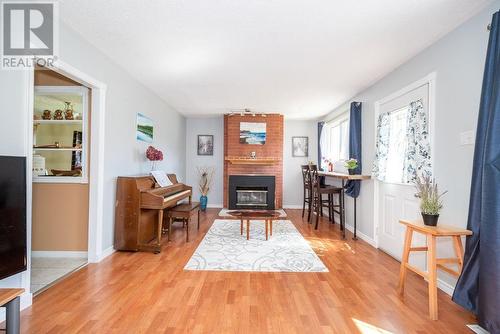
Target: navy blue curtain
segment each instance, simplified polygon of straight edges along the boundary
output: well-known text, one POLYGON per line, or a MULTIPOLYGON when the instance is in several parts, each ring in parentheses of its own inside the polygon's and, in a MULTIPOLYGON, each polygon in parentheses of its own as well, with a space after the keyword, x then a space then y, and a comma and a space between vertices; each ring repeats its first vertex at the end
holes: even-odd
POLYGON ((472 181, 469 206, 468 229, 473 230, 473 235, 467 238, 465 251, 464 266, 453 295, 453 300, 476 314, 480 325, 491 333, 500 333, 500 182, 500 22, 499 11, 493 15, 486 59, 478 121, 474 157, 472 181))
MULTIPOLYGON (((322 157, 323 159, 322 152, 320 142, 321 136, 325 122, 318 122, 318 164, 317 166, 318 170, 322 170, 321 166, 322 164, 322 157)), ((326 179, 323 175, 321 178, 320 176, 320 185, 323 186, 326 184, 326 179)))
MULTIPOLYGON (((352 102, 350 106, 349 131, 349 158, 357 159, 358 163, 358 166, 355 170, 355 174, 361 174, 362 167, 361 164, 361 116, 362 106, 361 102, 352 102)), ((359 197, 360 189, 360 185, 361 185, 359 180, 351 180, 347 182, 345 189, 345 193, 349 196, 355 198, 359 197)))
POLYGON ((317 126, 318 128, 318 169, 321 169, 322 155, 320 140, 323 129, 325 122, 318 122, 317 126))

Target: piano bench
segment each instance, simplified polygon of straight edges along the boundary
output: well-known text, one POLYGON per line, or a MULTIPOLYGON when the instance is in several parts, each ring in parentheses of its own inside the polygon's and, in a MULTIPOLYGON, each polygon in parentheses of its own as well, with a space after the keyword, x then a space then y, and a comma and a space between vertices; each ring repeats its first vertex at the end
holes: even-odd
POLYGON ((168 224, 168 241, 172 240, 171 239, 171 230, 172 224, 174 220, 179 219, 186 222, 186 242, 190 241, 189 240, 189 224, 192 216, 196 211, 198 220, 197 225, 198 231, 200 226, 200 202, 192 202, 190 203, 182 203, 178 205, 167 210, 168 224))

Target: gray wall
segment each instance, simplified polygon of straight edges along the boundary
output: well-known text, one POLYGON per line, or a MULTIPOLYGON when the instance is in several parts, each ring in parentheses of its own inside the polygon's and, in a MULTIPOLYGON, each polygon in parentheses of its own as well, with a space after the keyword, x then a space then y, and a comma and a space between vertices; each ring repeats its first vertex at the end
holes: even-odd
POLYGON ((204 118, 188 118, 186 122, 186 184, 193 186, 193 198, 197 201, 200 195, 197 185, 198 183, 197 166, 211 166, 215 168, 215 173, 212 187, 208 195, 208 205, 212 207, 222 207, 223 201, 223 167, 224 151, 223 147, 224 141, 224 133, 223 116, 218 117, 204 118), (197 135, 214 135, 214 156, 197 156, 197 135))
MULTIPOLYGON (((179 176, 182 181, 185 175, 185 118, 129 75, 126 70, 118 66, 79 35, 60 23, 60 56, 61 60, 104 83, 107 84, 105 126, 104 198, 104 213, 102 247, 104 251, 113 245, 114 211, 116 180, 117 175, 128 175, 149 172, 150 165, 143 154, 148 144, 137 141, 135 137, 136 113, 140 112, 155 120, 155 136, 153 145, 163 150, 165 154, 165 158, 160 167, 179 176)), ((28 83, 24 71, 0 71, 0 106, 1 118, 8 121, 0 122, 0 155, 26 155, 31 153, 26 151, 26 141, 28 130, 27 99, 28 83)), ((0 286, 23 286, 21 275, 16 275, 0 282, 0 286)))
POLYGON ((303 195, 302 174, 301 176, 300 165, 306 164, 310 161, 317 163, 317 121, 285 120, 284 133, 283 180, 283 206, 285 207, 293 208, 302 207, 303 195), (309 137, 309 157, 292 157, 292 136, 305 136, 309 137))
MULTIPOLYGON (((466 227, 474 146, 460 146, 460 133, 476 128, 485 58, 489 34, 486 28, 493 14, 500 6, 500 1, 496 1, 489 7, 364 91, 350 100, 363 102, 363 115, 362 124, 363 174, 370 174, 374 155, 374 103, 379 100, 420 79, 432 72, 436 72, 436 94, 434 148, 434 175, 441 188, 449 191, 445 198, 445 205, 440 218, 441 222, 462 227, 466 227)), ((359 201, 358 222, 359 230, 370 238, 374 237, 373 214, 373 181, 363 182, 359 201)), ((442 256, 452 249, 448 242, 441 242, 438 246, 442 256)), ((349 200, 347 223, 352 225, 352 210, 349 210, 352 204, 349 200)), ((338 108, 332 114, 347 108, 347 104, 338 108)), ((446 281, 453 284, 454 280, 445 277, 446 281)))

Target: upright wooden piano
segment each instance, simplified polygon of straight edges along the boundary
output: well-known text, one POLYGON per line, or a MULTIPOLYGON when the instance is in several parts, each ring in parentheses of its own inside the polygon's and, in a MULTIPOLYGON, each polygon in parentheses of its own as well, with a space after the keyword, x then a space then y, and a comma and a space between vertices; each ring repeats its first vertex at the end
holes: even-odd
POLYGON ((175 174, 169 174, 168 177, 173 184, 166 187, 159 187, 152 176, 147 175, 139 176, 120 176, 117 180, 117 187, 115 209, 115 223, 114 246, 115 250, 140 251, 151 251, 157 253, 161 252, 161 239, 163 215, 163 210, 175 206, 178 202, 187 198, 191 204, 192 194, 192 188, 184 184, 178 182, 175 174))

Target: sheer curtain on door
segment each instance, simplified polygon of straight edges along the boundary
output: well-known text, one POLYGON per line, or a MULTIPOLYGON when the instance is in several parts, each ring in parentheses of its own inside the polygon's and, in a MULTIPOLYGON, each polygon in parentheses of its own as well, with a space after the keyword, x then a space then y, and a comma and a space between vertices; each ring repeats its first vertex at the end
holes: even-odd
POLYGON ((431 157, 429 137, 429 128, 428 115, 424 108, 422 100, 413 101, 406 107, 393 111, 380 114, 378 118, 377 125, 376 153, 372 173, 380 181, 406 184, 415 182, 416 176, 431 175, 431 157))

